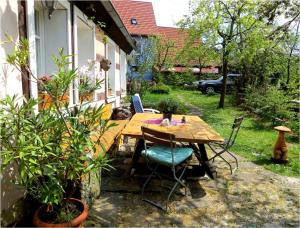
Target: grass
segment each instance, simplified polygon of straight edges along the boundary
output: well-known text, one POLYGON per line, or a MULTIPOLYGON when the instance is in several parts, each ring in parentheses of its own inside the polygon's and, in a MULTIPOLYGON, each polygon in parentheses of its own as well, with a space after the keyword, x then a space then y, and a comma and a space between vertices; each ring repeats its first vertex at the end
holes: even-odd
POLYGON ((264 122, 259 119, 248 115, 242 110, 236 107, 233 107, 226 99, 225 108, 223 109, 217 109, 219 99, 219 95, 208 96, 202 94, 198 91, 193 91, 174 89, 168 94, 154 94, 146 93, 142 99, 144 107, 150 107, 155 108, 161 99, 171 97, 177 100, 182 105, 181 114, 186 112, 188 104, 195 106, 202 110, 203 115, 201 118, 205 121, 225 138, 229 136, 234 118, 241 115, 246 115, 246 117, 243 123, 234 146, 230 150, 257 164, 265 167, 265 168, 281 175, 288 176, 299 177, 299 164, 300 160, 299 156, 300 146, 298 140, 287 135, 286 138, 289 151, 289 163, 284 165, 280 164, 275 164, 270 161, 272 154, 273 147, 277 138, 277 132, 273 130, 271 123, 264 122))

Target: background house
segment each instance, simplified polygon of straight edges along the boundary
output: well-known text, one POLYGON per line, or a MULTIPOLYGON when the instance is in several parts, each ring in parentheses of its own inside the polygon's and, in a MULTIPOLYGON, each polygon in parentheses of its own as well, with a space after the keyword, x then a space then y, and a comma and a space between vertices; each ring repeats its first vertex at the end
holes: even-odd
MULTIPOLYGON (((157 34, 157 27, 153 7, 151 2, 146 2, 126 0, 121 1, 113 0, 113 4, 119 15, 124 24, 132 37, 136 42, 136 49, 131 53, 130 57, 128 73, 130 76, 135 78, 138 77, 138 66, 142 64, 146 61, 151 61, 153 58, 152 45, 150 37, 157 34)), ((151 68, 144 71, 143 78, 147 80, 152 80, 152 70, 151 68)))
MULTIPOLYGON (((26 0, 28 1, 9 0, 1 2, 0 8, 1 28, 1 41, 7 40, 5 34, 9 35, 16 41, 23 37, 28 39, 30 52, 29 62, 31 70, 35 76, 52 75, 55 71, 55 66, 52 60, 52 55, 58 53, 58 48, 63 48, 65 53, 70 55, 70 68, 77 69, 88 64, 88 60, 96 63, 95 67, 91 70, 94 78, 103 80, 102 87, 93 93, 92 105, 100 105, 106 103, 112 103, 114 107, 119 107, 122 96, 126 96, 126 84, 127 64, 126 57, 132 50, 134 46, 134 41, 129 34, 110 1, 56 1, 53 8, 47 8, 45 1, 26 0), (111 61, 110 69, 106 72, 100 68, 100 61, 103 57, 111 61), (106 25, 103 27, 98 25, 102 23, 106 25)), ((0 53, 0 100, 7 95, 13 95, 37 98, 39 94, 36 81, 27 79, 25 71, 21 73, 12 66, 6 63, 6 56, 13 51, 15 45, 1 42, 0 53)), ((16 189, 15 185, 10 184, 10 177, 15 174, 15 167, 11 167, 1 178, 1 225, 8 226, 23 217, 22 209, 24 205, 22 199, 24 193, 22 189, 16 189)), ((69 88, 69 103, 70 107, 79 103, 78 79, 69 88)), ((47 4, 54 2, 48 0, 47 4)))
MULTIPOLYGON (((129 74, 134 77, 138 77, 138 65, 140 65, 146 61, 153 60, 153 45, 151 48, 150 36, 160 36, 162 41, 173 41, 174 47, 170 48, 170 54, 168 54, 172 67, 168 67, 162 70, 166 73, 172 72, 181 73, 187 71, 191 71, 195 74, 200 74, 199 65, 196 59, 189 62, 182 61, 182 58, 177 58, 184 47, 185 42, 189 36, 187 31, 179 28, 158 26, 157 27, 153 7, 151 2, 144 2, 129 0, 117 1, 119 0, 113 0, 113 4, 132 37, 136 40, 136 49, 131 54, 131 61, 129 61, 129 74)), ((218 73, 218 67, 213 65, 202 68, 202 73, 218 73)), ((144 74, 143 78, 147 80, 152 79, 154 73, 152 68, 150 68, 144 74)))

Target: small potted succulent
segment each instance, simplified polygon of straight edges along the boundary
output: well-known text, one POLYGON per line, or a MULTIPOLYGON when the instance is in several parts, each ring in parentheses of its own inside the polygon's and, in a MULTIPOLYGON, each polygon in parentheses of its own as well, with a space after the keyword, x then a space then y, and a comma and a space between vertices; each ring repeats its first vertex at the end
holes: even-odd
MULTIPOLYGON (((47 226, 58 227, 81 226, 88 214, 87 207, 80 199, 73 199, 84 177, 93 171, 98 173, 100 169, 106 169, 110 167, 106 156, 102 148, 100 139, 103 134, 110 126, 101 118, 103 107, 94 107, 84 104, 80 104, 71 109, 66 102, 62 108, 59 102, 59 97, 65 95, 70 85, 78 76, 76 70, 68 70, 69 58, 60 48, 59 55, 53 59, 57 66, 57 73, 53 74, 51 80, 40 80, 31 73, 30 77, 39 82, 41 90, 50 96, 52 101, 49 108, 36 112, 36 107, 40 101, 32 98, 26 99, 22 97, 8 96, 0 101, 0 118, 1 166, 2 173, 14 164, 18 166, 18 174, 13 181, 17 184, 24 187, 26 193, 38 200, 41 206, 35 213, 33 222, 35 226, 43 227, 47 226)), ((23 68, 31 72, 27 61, 29 54, 27 40, 21 40, 13 53, 7 56, 7 62, 19 69, 23 68)))
POLYGON ((160 102, 158 105, 158 109, 163 113, 163 119, 169 119, 171 122, 172 116, 172 114, 175 114, 178 108, 178 103, 174 100, 169 98, 161 101, 160 102))

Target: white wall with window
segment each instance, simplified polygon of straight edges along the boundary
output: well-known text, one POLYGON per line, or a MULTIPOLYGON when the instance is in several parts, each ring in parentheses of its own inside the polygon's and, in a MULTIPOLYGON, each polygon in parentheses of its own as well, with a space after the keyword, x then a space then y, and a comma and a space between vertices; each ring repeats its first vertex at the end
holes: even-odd
MULTIPOLYGON (((30 64, 33 74, 39 77, 45 75, 51 75, 57 71, 57 68, 53 60, 53 55, 58 55, 58 49, 63 47, 65 55, 71 55, 71 33, 70 35, 71 27, 70 4, 66 1, 58 1, 57 5, 50 18, 48 16, 48 12, 39 1, 28 0, 27 3, 28 10, 27 14, 28 20, 28 35, 30 51, 30 64)), ((31 87, 31 92, 33 97, 38 97, 37 83, 32 80, 31 87)), ((72 104, 72 95, 70 87, 69 100, 70 104, 72 104)))
POLYGON ((127 71, 127 66, 126 53, 124 51, 120 50, 120 81, 121 95, 124 96, 126 95, 127 77, 126 75, 127 71))
POLYGON ((116 69, 116 62, 115 58, 116 54, 116 46, 115 44, 110 38, 106 46, 107 49, 106 54, 108 55, 105 57, 111 61, 110 69, 107 72, 107 85, 106 83, 107 89, 107 95, 108 97, 112 97, 116 95, 116 74, 115 75, 116 69))
MULTIPOLYGON (((88 69, 89 73, 85 75, 82 74, 81 76, 88 76, 91 81, 95 82, 96 78, 96 71, 97 67, 94 62, 96 58, 95 45, 95 24, 90 20, 88 18, 85 14, 76 7, 75 6, 74 25, 74 43, 75 48, 74 52, 75 56, 75 68, 79 69, 80 72, 83 69, 86 69, 81 72, 83 72, 88 69), (94 66, 91 69, 90 66, 94 66)), ((78 87, 81 79, 77 79, 75 83, 75 93, 74 99, 75 97, 75 103, 79 103, 79 94, 78 87)), ((95 100, 95 93, 92 94, 91 102, 95 100)))

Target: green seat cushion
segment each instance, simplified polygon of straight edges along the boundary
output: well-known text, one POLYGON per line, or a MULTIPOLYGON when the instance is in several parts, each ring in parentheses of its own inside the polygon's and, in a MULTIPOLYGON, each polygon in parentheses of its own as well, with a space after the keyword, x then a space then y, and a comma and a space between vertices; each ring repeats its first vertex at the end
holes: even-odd
MULTIPOLYGON (((172 151, 170 147, 155 145, 146 150, 142 150, 142 156, 147 158, 148 159, 167 166, 172 166, 172 151)), ((186 147, 180 147, 175 149, 174 150, 174 164, 175 166, 181 163, 191 156, 193 152, 193 149, 186 147)))

